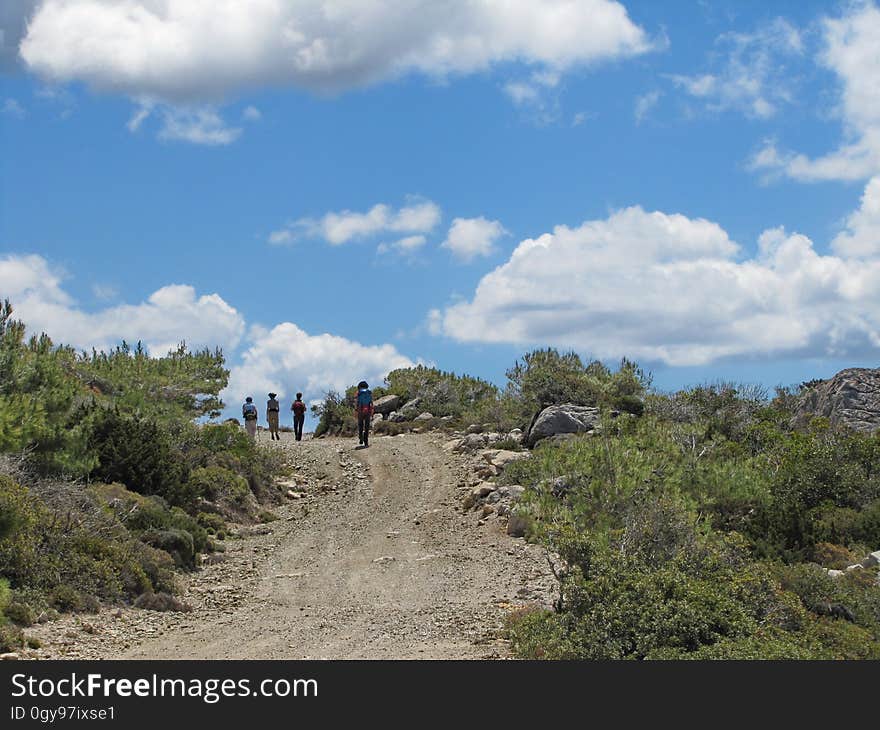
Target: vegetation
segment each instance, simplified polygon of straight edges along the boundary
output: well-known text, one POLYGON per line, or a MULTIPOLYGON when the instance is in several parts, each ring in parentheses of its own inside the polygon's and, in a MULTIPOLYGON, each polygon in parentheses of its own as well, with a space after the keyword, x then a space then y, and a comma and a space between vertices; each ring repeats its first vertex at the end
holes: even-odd
POLYGON ((538 446, 530 459, 509 465, 504 480, 528 486, 521 507, 532 519, 531 535, 558 557, 559 596, 553 611, 533 610, 511 619, 508 632, 519 655, 534 658, 880 658, 880 589, 875 568, 859 568, 835 579, 825 570, 846 568, 880 546, 880 436, 833 430, 820 418, 806 432, 792 429, 792 392, 780 390, 772 400, 756 388, 714 383, 667 395, 649 394, 643 415, 604 419, 600 435, 538 446))
POLYGON ((227 520, 258 522, 268 514, 260 505, 280 499, 273 477, 282 469, 277 456, 260 448, 234 424, 196 424, 197 419, 218 415, 223 405, 218 396, 229 378, 221 351, 190 352, 182 345, 163 357, 150 357, 143 347, 124 344, 109 353, 81 353, 55 344, 45 335, 27 338, 25 325, 14 319, 10 303, 0 306, 0 643, 7 647, 21 639, 19 628, 56 611, 94 611, 102 603, 124 602, 156 610, 181 610, 173 595, 176 589, 175 570, 195 568, 200 554, 221 548, 218 542, 228 536, 227 520))

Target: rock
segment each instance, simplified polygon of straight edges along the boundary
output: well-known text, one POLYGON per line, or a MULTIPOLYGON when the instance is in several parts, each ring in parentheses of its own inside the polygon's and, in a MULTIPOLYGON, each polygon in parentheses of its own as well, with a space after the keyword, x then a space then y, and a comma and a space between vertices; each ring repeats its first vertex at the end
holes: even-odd
POLYGON ((511 513, 509 516, 507 528, 507 534, 513 537, 524 537, 528 529, 529 523, 528 519, 522 515, 511 513))
POLYGON ((419 405, 421 404, 422 399, 417 397, 412 399, 406 403, 399 409, 399 413, 403 414, 407 418, 411 418, 415 415, 419 405))
POLYGON ((489 504, 485 504, 482 509, 482 517, 485 518, 496 512, 495 511, 495 508, 489 504))
POLYGON ((5 661, 18 660, 21 656, 15 652, 8 652, 0 654, 0 661, 5 661))
POLYGON ((537 417, 528 434, 527 442, 531 447, 543 439, 561 434, 573 434, 590 432, 597 428, 600 420, 598 408, 574 405, 570 404, 555 405, 544 409, 537 417))
POLYGON ((422 421, 433 420, 434 416, 429 412, 423 412, 414 419, 416 421, 422 421))
POLYGON ((392 422, 402 422, 407 420, 407 417, 403 414, 396 411, 392 411, 387 415, 385 420, 392 422))
POLYGON ((497 514, 500 516, 504 516, 509 514, 510 510, 509 505, 502 503, 497 508, 497 514))
POLYGON ((832 569, 826 569, 826 572, 830 578, 835 579, 839 578, 844 575, 844 571, 840 570, 832 569))
POLYGON ((386 395, 374 401, 374 412, 385 415, 397 410, 401 403, 402 399, 399 395, 386 395))
POLYGON ((494 491, 489 493, 486 498, 486 502, 491 503, 495 503, 501 500, 502 496, 498 491, 494 491))
POLYGON ((449 415, 440 418, 440 421, 446 423, 450 422, 455 419, 454 418, 453 416, 449 415))
POLYGON ((521 499, 525 491, 525 487, 521 485, 510 485, 507 487, 510 498, 515 501, 521 499))
POLYGON ((483 482, 472 488, 471 494, 476 498, 483 498, 496 490, 496 485, 487 482, 483 482))
POLYGON ((865 558, 860 563, 863 567, 868 568, 880 565, 880 551, 876 551, 871 553, 865 558))
POLYGON ((441 446, 442 450, 449 452, 449 451, 453 451, 457 450, 461 443, 461 439, 455 439, 446 443, 441 446))
POLYGON ((497 450, 492 456, 487 459, 491 465, 495 467, 499 470, 503 470, 508 465, 516 461, 526 459, 530 457, 530 452, 521 452, 506 450, 497 450))
POLYGON ((846 567, 845 572, 850 572, 854 570, 861 570, 865 568, 860 564, 854 564, 846 567))
POLYGON ((465 432, 467 434, 477 434, 482 432, 482 426, 475 424, 470 424, 467 428, 465 432))
POLYGON ((805 427, 813 417, 820 416, 828 418, 832 425, 842 425, 861 432, 873 432, 880 429, 880 369, 858 368, 851 368, 840 371, 830 379, 821 382, 807 389, 799 401, 793 421, 796 426, 805 427))
POLYGON ((372 562, 378 564, 386 564, 394 561, 397 559, 393 556, 382 556, 373 560, 372 562))
POLYGON ((460 440, 458 445, 455 450, 461 452, 467 452, 476 451, 486 445, 487 441, 485 434, 468 434, 460 440))
POLYGON ((521 429, 516 428, 511 431, 507 434, 507 439, 508 439, 517 443, 522 443, 523 439, 523 433, 521 429))

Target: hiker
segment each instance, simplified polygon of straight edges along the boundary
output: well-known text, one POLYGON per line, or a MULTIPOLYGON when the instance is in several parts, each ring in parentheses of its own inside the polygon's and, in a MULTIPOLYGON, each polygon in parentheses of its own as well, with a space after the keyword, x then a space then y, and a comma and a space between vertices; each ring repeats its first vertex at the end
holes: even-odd
POLYGON ((248 435, 252 438, 256 437, 258 414, 257 408, 253 403, 253 398, 249 395, 242 407, 242 414, 245 424, 245 428, 248 435))
POLYGON ((267 419, 271 436, 271 440, 280 440, 279 427, 280 404, 277 400, 277 393, 268 393, 269 399, 267 403, 267 419))
POLYGON ((359 445, 368 446, 369 431, 373 409, 372 393, 366 381, 361 381, 358 386, 356 405, 356 412, 358 425, 359 445))
POLYGON ((296 393, 296 398, 291 407, 293 415, 295 438, 296 441, 301 441, 306 409, 306 405, 302 400, 302 392, 296 393))

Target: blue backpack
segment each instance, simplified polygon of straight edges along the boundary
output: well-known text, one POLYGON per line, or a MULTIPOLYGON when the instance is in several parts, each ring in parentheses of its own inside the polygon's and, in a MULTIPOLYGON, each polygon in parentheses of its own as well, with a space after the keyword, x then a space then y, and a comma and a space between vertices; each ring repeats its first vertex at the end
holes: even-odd
POLYGON ((372 404, 372 393, 370 389, 363 389, 358 391, 357 400, 357 407, 359 411, 369 408, 372 404))
POLYGON ((257 410, 255 405, 251 403, 252 404, 245 404, 243 407, 243 415, 246 420, 257 420, 257 410))

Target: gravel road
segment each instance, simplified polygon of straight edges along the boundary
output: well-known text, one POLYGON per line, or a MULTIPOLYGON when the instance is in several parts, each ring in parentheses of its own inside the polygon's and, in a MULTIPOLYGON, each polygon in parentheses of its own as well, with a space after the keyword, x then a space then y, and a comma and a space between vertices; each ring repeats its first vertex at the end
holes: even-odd
POLYGON ((290 488, 305 495, 274 509, 279 519, 268 524, 239 528, 236 538, 226 540, 226 552, 213 556, 205 566, 184 578, 183 600, 194 608, 189 613, 159 613, 126 608, 106 610, 94 616, 69 616, 29 631, 43 642, 35 657, 206 659, 243 658, 461 659, 509 657, 506 644, 499 634, 505 616, 518 605, 550 602, 553 582, 541 548, 506 536, 503 522, 494 518, 478 525, 479 515, 460 510, 468 473, 468 458, 442 450, 443 437, 435 433, 374 437, 368 449, 358 449, 351 439, 329 438, 294 442, 289 433, 273 444, 261 433, 266 447, 284 449, 297 477, 290 488))

